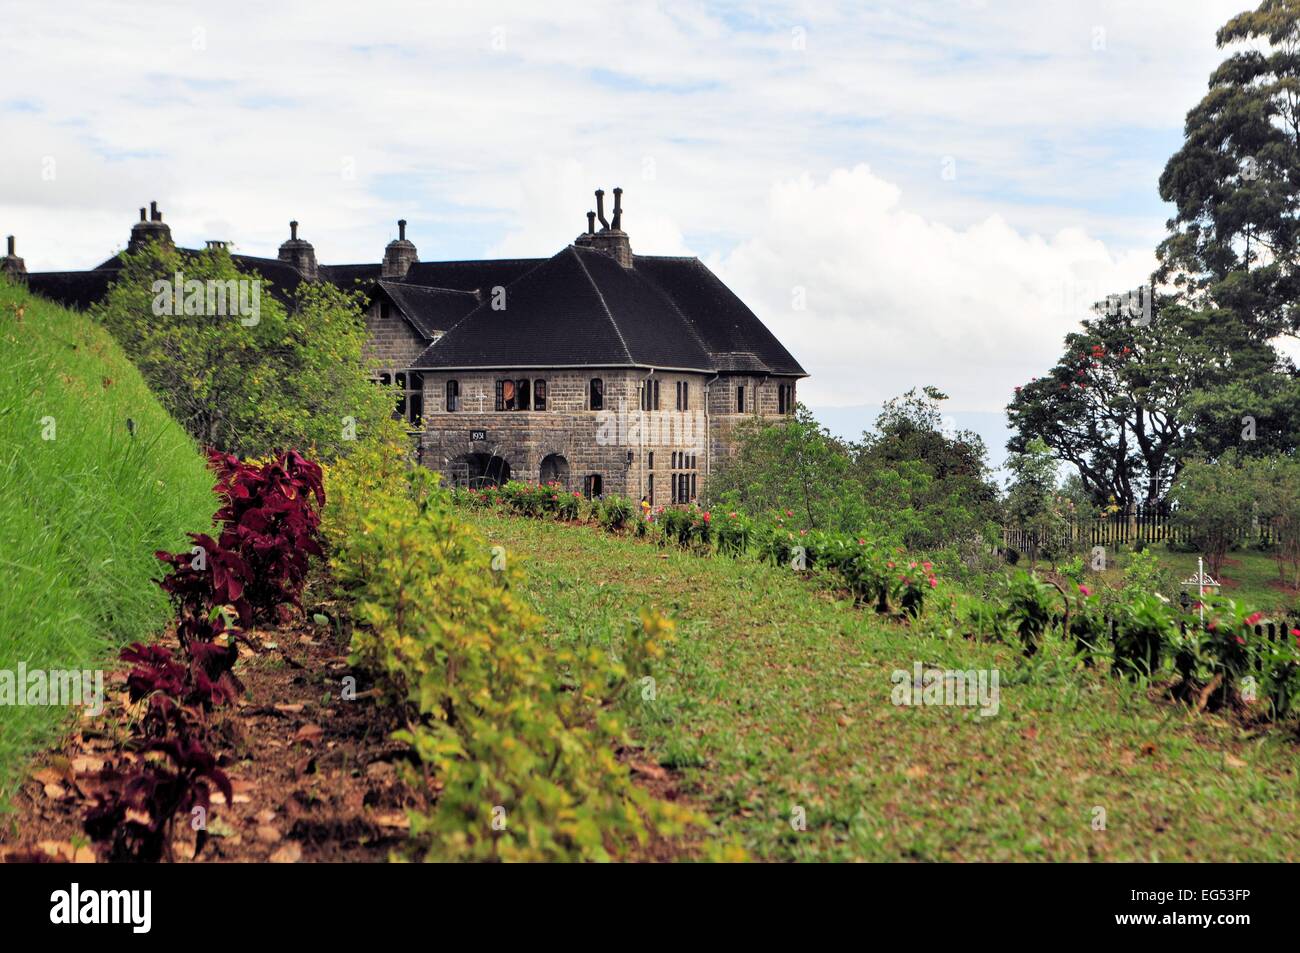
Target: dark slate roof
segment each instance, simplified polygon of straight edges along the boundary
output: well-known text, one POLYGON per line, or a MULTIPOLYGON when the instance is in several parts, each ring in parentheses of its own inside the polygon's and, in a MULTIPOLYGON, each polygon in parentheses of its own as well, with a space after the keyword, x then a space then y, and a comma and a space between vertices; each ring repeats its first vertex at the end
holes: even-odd
POLYGON ((803 369, 748 308, 697 259, 634 256, 633 268, 624 268, 610 256, 593 249, 570 246, 506 287, 504 310, 493 310, 490 296, 417 359, 414 366, 427 369, 478 367, 628 366, 805 376, 803 369))
POLYGON ((378 264, 346 264, 344 265, 326 265, 318 266, 318 270, 323 277, 347 290, 351 290, 358 280, 365 282, 376 280, 380 277, 382 266, 378 264))
POLYGON ((377 283, 411 324, 425 339, 430 340, 453 327, 479 304, 479 297, 473 292, 409 285, 396 281, 384 279, 377 283))
POLYGON ((806 372, 758 317, 719 279, 699 259, 680 257, 634 256, 634 269, 643 274, 671 299, 686 317, 715 359, 717 370, 723 372, 758 373, 765 372, 780 375, 807 376, 806 372))
POLYGON ((31 273, 26 276, 27 285, 31 290, 64 306, 84 310, 105 296, 109 285, 116 276, 116 271, 93 270, 87 271, 31 273))
POLYGON ((421 356, 413 366, 424 368, 608 366, 654 366, 708 371, 712 361, 672 303, 634 271, 620 266, 614 259, 598 251, 570 246, 506 287, 503 309, 495 310, 491 295, 421 356))
POLYGON ((402 280, 406 284, 464 291, 477 291, 487 298, 493 288, 507 286, 547 260, 543 258, 511 259, 420 262, 413 263, 402 280))

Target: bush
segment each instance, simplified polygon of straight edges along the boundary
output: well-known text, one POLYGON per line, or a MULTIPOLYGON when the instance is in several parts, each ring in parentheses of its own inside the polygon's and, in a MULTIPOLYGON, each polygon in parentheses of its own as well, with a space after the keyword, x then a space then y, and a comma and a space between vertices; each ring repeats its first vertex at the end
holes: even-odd
POLYGON ((621 531, 633 518, 635 514, 635 509, 632 503, 627 498, 612 494, 604 497, 599 506, 598 519, 601 525, 608 531, 621 531))
POLYGON ((1058 591, 1051 585, 1044 582, 1034 573, 1019 570, 1006 578, 1004 589, 1007 617, 1018 637, 1025 655, 1032 656, 1038 651, 1042 639, 1056 613, 1055 606, 1058 591))
POLYGON ((541 620, 511 593, 514 571, 490 572, 486 543, 452 517, 449 497, 427 471, 409 467, 391 448, 372 445, 327 468, 326 481, 332 501, 324 522, 336 580, 355 605, 352 658, 371 671, 409 711, 408 727, 396 736, 411 746, 422 765, 411 781, 424 790, 433 806, 412 816, 411 849, 428 859, 603 860, 656 830, 670 835, 696 819, 682 808, 656 800, 631 781, 614 748, 627 743, 619 703, 632 677, 662 655, 672 624, 647 615, 617 658, 603 650, 555 651, 539 638, 541 620))
POLYGON ((202 444, 247 457, 262 456, 290 446, 312 449, 327 459, 348 451, 356 440, 391 427, 396 396, 373 385, 361 353, 367 336, 359 293, 342 291, 328 282, 301 282, 288 309, 267 291, 258 275, 241 272, 224 249, 184 254, 154 243, 135 253, 123 253, 120 275, 91 313, 117 339, 166 408, 202 444), (243 282, 241 288, 258 290, 256 314, 163 313, 155 306, 170 297, 158 289, 171 287, 178 273, 185 282, 243 282))

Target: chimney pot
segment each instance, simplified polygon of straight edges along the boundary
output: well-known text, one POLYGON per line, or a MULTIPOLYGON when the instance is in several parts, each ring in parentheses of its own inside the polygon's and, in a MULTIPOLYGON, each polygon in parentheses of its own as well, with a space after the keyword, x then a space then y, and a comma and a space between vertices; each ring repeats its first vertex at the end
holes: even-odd
POLYGON ((290 222, 291 236, 291 240, 297 240, 298 222, 295 220, 290 222))
POLYGON ((15 236, 11 235, 7 237, 7 255, 10 257, 15 257, 15 236))
POLYGON ((146 214, 146 208, 142 207, 141 206, 140 210, 140 221, 143 222, 147 221, 146 214))
POLYGON ((399 240, 406 240, 406 231, 407 221, 403 219, 398 221, 399 231, 399 240))
POLYGON ((153 221, 162 221, 161 214, 158 210, 156 201, 151 201, 150 206, 150 219, 153 221))
POLYGON ((605 192, 601 189, 597 189, 595 193, 597 208, 597 216, 603 228, 608 229, 609 224, 605 217, 603 201, 605 192))
POLYGON ((613 189, 614 198, 613 217, 612 228, 617 230, 621 228, 621 216, 622 212, 621 205, 621 198, 623 190, 619 186, 613 189))
POLYGON ((595 234, 595 211, 587 211, 588 227, 588 234, 595 234))

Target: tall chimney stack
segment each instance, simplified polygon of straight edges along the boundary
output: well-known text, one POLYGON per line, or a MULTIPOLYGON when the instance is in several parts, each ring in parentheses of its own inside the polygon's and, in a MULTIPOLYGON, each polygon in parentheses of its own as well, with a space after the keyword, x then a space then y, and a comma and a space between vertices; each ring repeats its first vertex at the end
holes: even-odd
POLYGON ((416 246, 406 238, 406 230, 407 222, 404 218, 398 221, 399 237, 387 245, 381 267, 381 278, 401 279, 405 277, 411 266, 419 261, 416 246))
POLYGON ((596 213, 588 212, 588 230, 575 240, 574 244, 580 247, 595 249, 612 257, 624 267, 630 269, 633 265, 633 258, 628 237, 621 227, 622 206, 621 202, 623 189, 616 187, 613 191, 614 196, 613 217, 613 225, 605 219, 603 203, 604 192, 598 188, 595 192, 597 207, 596 213), (598 217, 603 227, 596 233, 594 220, 598 217))
POLYGON ((16 256, 15 245, 15 236, 11 235, 7 237, 7 255, 0 262, 0 273, 4 274, 14 281, 23 281, 26 275, 25 263, 23 259, 16 256))
POLYGON ((136 253, 152 242, 168 248, 174 248, 169 226, 164 223, 162 214, 158 209, 158 201, 151 201, 147 213, 145 208, 140 208, 140 220, 132 226, 130 238, 127 248, 128 253, 136 253))
POLYGON ((318 268, 313 246, 308 242, 298 237, 298 221, 290 221, 291 238, 280 245, 278 252, 278 259, 293 266, 308 280, 316 280, 318 276, 318 268))

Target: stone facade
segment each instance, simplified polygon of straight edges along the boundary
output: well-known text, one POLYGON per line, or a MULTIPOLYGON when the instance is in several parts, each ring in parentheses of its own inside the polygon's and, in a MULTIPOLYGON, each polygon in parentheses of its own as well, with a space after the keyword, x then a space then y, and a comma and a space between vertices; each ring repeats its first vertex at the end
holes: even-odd
MULTIPOLYGON (((424 428, 419 440, 421 462, 442 473, 448 483, 494 482, 506 479, 560 483, 567 491, 617 493, 638 500, 645 496, 660 506, 677 502, 702 498, 711 472, 730 457, 736 425, 755 416, 777 417, 776 380, 637 370, 595 368, 509 371, 425 371, 424 376, 424 428), (531 406, 540 380, 545 382, 546 410, 496 410, 497 382, 528 380, 531 406), (642 410, 642 389, 658 382, 659 409, 642 410), (603 386, 603 407, 591 409, 592 379, 599 379, 603 386), (736 386, 746 386, 745 412, 736 411, 736 386), (458 409, 448 410, 448 382, 455 382, 458 409), (684 385, 685 410, 677 410, 678 385, 684 385)), ((794 377, 780 380, 793 386, 794 377)))

